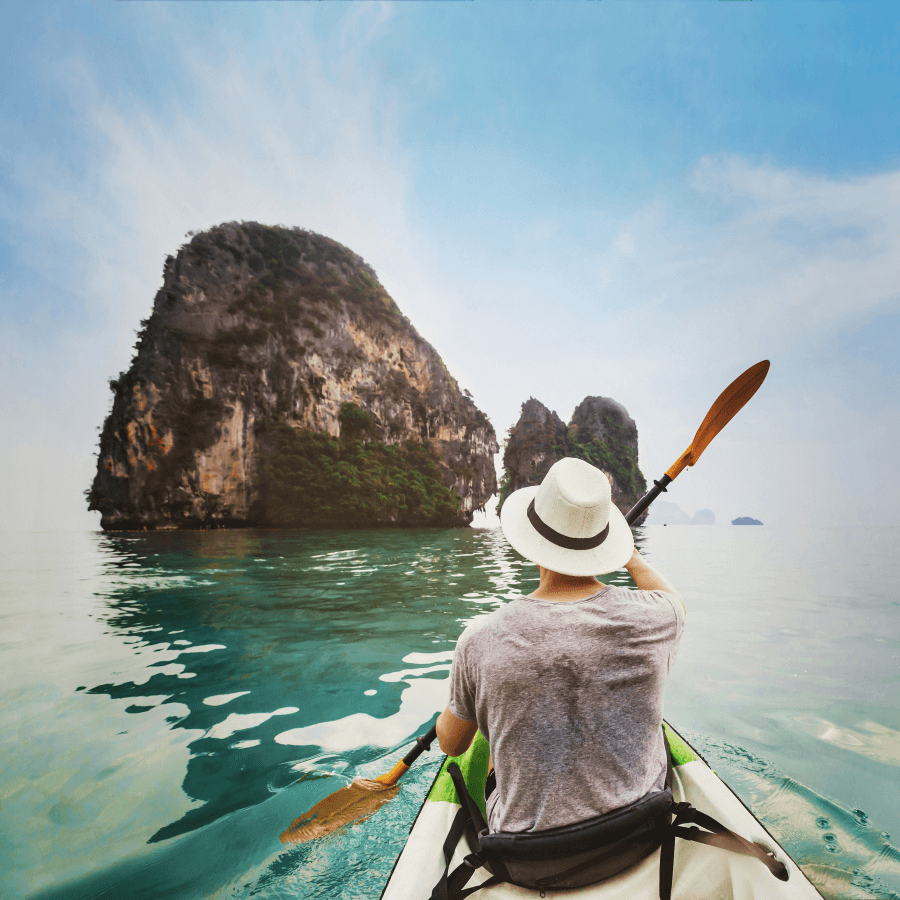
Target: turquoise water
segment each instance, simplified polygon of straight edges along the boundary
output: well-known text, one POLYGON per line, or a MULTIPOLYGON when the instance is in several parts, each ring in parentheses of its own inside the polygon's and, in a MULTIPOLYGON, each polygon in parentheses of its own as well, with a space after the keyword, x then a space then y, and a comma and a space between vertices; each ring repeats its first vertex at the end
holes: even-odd
MULTIPOLYGON (((422 529, 413 531, 227 532, 113 535, 94 533, 4 534, 0 554, 0 662, 5 684, 0 716, 7 747, 0 763, 0 895, 27 898, 376 898, 440 760, 437 750, 425 755, 405 778, 399 795, 368 820, 318 842, 287 849, 277 838, 293 819, 355 776, 374 777, 390 768, 443 707, 453 643, 466 623, 535 584, 533 567, 520 561, 495 531, 422 529)), ((667 697, 667 716, 755 811, 830 898, 900 897, 900 810, 900 564, 897 529, 647 528, 638 536, 646 554, 683 591, 688 607, 687 629, 667 697)))

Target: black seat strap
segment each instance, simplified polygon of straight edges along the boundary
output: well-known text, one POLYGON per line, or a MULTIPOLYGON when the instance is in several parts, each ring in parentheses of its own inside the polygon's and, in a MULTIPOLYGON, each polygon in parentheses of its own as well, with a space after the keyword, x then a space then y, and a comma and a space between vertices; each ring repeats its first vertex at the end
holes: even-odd
POLYGON ((479 833, 487 830, 487 825, 479 808, 469 793, 457 762, 451 762, 447 768, 456 789, 461 806, 455 816, 443 848, 446 864, 442 877, 432 894, 431 900, 462 900, 477 891, 509 880, 509 873, 499 860, 491 860, 497 871, 482 883, 470 888, 464 888, 475 871, 487 862, 477 837, 479 833), (468 834, 474 849, 453 872, 448 875, 449 865, 456 847, 464 832, 468 834))
MULTIPOLYGON (((448 765, 447 770, 453 781, 461 804, 467 811, 468 817, 473 824, 476 835, 481 832, 487 830, 487 825, 479 808, 469 793, 460 769, 457 763, 453 762, 448 765)), ((475 848, 476 852, 481 850, 480 845, 475 848)))
POLYGON ((782 881, 788 881, 789 874, 784 864, 762 845, 754 843, 735 833, 708 815, 688 805, 686 810, 679 812, 673 823, 672 830, 677 837, 705 844, 756 858, 762 862, 775 877, 782 881), (687 828, 681 827, 686 823, 694 823, 708 830, 704 832, 697 827, 687 828))
POLYGON ((433 889, 431 900, 449 900, 448 879, 449 866, 456 847, 463 833, 466 822, 466 811, 462 806, 455 815, 442 848, 445 859, 445 865, 443 873, 440 879, 433 889))
MULTIPOLYGON (((475 854, 468 854, 462 863, 448 876, 449 865, 455 848, 455 842, 447 855, 447 841, 444 846, 446 861, 445 868, 441 878, 432 893, 430 900, 460 900, 481 889, 499 883, 504 880, 496 875, 492 876, 485 881, 467 890, 465 886, 476 870, 484 865, 484 861, 475 854)), ((454 820, 453 827, 455 827, 458 820, 463 821, 465 817, 465 810, 460 808, 454 820)), ((461 824, 456 837, 457 843, 463 832, 461 824)))
MULTIPOLYGON (((668 827, 664 834, 660 849, 659 900, 671 900, 671 896, 674 868, 674 849, 675 833, 668 827)), ((673 789, 674 766, 672 753, 665 727, 662 730, 666 754, 666 788, 673 789)), ((670 826, 673 813, 685 804, 675 804, 666 816, 666 824, 670 826)))
POLYGON ((475 854, 469 854, 449 878, 448 885, 448 892, 449 900, 461 900, 477 891, 494 885, 506 880, 497 875, 492 875, 483 882, 468 889, 463 888, 477 869, 484 865, 484 861, 475 854))
POLYGON ((493 876, 475 887, 465 889, 466 884, 477 869, 484 865, 483 860, 475 854, 469 854, 460 865, 448 876, 450 863, 467 824, 467 810, 462 806, 456 813, 443 846, 445 861, 444 872, 433 890, 430 900, 461 900, 480 889, 499 883, 503 880, 498 876, 493 876))
POLYGON ((689 803, 681 802, 673 805, 667 814, 668 823, 665 828, 660 849, 659 900, 671 900, 674 866, 674 848, 677 831, 671 819, 692 808, 689 803))

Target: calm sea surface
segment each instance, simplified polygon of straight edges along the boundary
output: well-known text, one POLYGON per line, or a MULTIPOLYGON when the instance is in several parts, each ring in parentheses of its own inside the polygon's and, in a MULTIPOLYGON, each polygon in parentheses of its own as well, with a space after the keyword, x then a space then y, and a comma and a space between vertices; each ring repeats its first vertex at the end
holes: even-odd
MULTIPOLYGON (((377 898, 441 757, 435 748, 410 770, 397 797, 368 820, 314 843, 286 848, 278 836, 296 817, 355 776, 373 777, 389 769, 444 706, 453 645, 466 623, 534 586, 536 570, 508 548, 498 530, 293 532, 281 531, 119 535, 61 533, 0 535, 0 724, 6 749, 0 757, 0 896, 14 898, 377 898)), ((681 589, 689 608, 685 635, 667 697, 667 715, 773 832, 830 898, 900 897, 900 675, 900 530, 658 527, 638 529, 643 552, 681 589)), ((631 584, 624 571, 609 579, 631 584)))

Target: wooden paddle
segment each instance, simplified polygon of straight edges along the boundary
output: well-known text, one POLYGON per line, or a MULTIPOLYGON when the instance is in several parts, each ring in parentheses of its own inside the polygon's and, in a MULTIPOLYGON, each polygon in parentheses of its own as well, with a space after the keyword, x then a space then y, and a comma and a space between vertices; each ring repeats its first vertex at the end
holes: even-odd
MULTIPOLYGON (((357 779, 326 798, 297 820, 280 836, 283 843, 301 842, 328 833, 341 825, 367 817, 396 793, 395 786, 419 756, 428 749, 436 737, 436 724, 427 732, 415 739, 416 746, 388 772, 373 780, 357 779)), ((769 370, 769 360, 764 360, 749 368, 730 384, 716 399, 696 433, 690 446, 624 517, 631 526, 660 493, 687 467, 694 465, 709 444, 756 392, 763 382, 769 370)))
POLYGON ((436 724, 428 732, 414 739, 416 746, 387 773, 373 780, 358 778, 325 798, 291 824, 280 836, 281 842, 288 844, 305 842, 333 831, 344 824, 361 821, 371 815, 398 792, 399 780, 422 753, 429 749, 436 736, 436 724))
POLYGON ((659 481, 654 481, 654 487, 643 496, 625 516, 629 524, 633 524, 647 508, 685 468, 694 465, 708 445, 757 391, 766 377, 770 364, 767 359, 752 366, 735 379, 719 396, 713 404, 697 431, 691 444, 687 449, 666 472, 659 481))

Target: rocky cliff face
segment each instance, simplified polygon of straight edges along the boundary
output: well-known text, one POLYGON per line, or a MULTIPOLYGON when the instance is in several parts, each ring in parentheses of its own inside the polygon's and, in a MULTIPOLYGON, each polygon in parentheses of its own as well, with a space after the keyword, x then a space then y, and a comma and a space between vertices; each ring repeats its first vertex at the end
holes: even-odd
POLYGON ((573 444, 566 426, 555 412, 551 411, 536 399, 531 398, 522 405, 520 418, 510 430, 503 456, 504 473, 501 485, 498 511, 509 494, 523 487, 539 484, 551 466, 561 458, 573 455, 573 444))
POLYGON ((103 529, 295 525, 466 524, 496 491, 493 457, 498 449, 492 425, 447 371, 436 351, 418 335, 362 259, 335 241, 310 232, 250 223, 229 223, 197 235, 164 265, 164 284, 155 297, 152 315, 143 323, 130 370, 111 382, 115 402, 102 430, 97 474, 89 493, 89 508, 101 511, 103 529))
POLYGON ((625 514, 646 490, 646 482, 638 467, 637 431, 635 423, 622 406, 609 398, 587 396, 575 410, 571 422, 567 427, 557 415, 532 397, 523 405, 520 419, 510 430, 503 457, 504 473, 500 490, 499 507, 514 490, 540 483, 551 466, 562 457, 571 456, 584 459, 602 470, 610 477, 613 503, 625 514))

